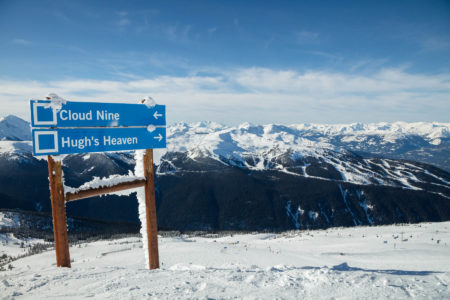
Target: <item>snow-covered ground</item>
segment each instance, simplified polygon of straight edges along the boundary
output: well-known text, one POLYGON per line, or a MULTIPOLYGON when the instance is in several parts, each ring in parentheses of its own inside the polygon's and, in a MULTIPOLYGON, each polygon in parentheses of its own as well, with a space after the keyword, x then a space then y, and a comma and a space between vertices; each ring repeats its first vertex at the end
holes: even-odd
MULTIPOLYGON (((16 259, 20 257, 25 256, 31 253, 37 249, 31 249, 37 245, 42 247, 49 248, 54 244, 47 242, 42 239, 32 238, 20 238, 11 233, 12 229, 17 228, 21 225, 19 214, 0 212, 0 230, 5 231, 2 233, 0 233, 0 266, 6 263, 6 264, 12 259, 16 259)), ((6 268, 6 265, 2 267, 6 268)))
POLYGON ((326 230, 289 232, 281 234, 241 234, 222 236, 196 237, 188 236, 159 238, 161 269, 149 271, 145 267, 143 251, 140 238, 129 238, 107 241, 101 241, 71 246, 72 268, 56 268, 54 250, 16 260, 12 263, 13 269, 0 272, 0 298, 36 299, 53 298, 59 299, 89 298, 135 299, 150 298, 168 299, 201 298, 327 299, 334 298, 383 299, 420 298, 449 299, 450 295, 450 222, 395 226, 340 228, 326 230))
POLYGON ((2 263, 9 260, 3 260, 4 255, 11 257, 14 259, 18 258, 18 257, 27 255, 30 251, 30 248, 37 244, 49 245, 47 247, 51 247, 50 243, 46 242, 42 239, 38 239, 32 238, 22 239, 15 236, 11 233, 2 233, 0 236, 0 244, 1 242, 0 251, 0 263, 2 263))

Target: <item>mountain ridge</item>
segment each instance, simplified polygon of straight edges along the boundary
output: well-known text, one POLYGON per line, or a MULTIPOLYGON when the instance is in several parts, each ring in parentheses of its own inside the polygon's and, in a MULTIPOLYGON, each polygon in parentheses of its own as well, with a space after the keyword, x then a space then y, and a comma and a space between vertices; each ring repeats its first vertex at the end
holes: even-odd
POLYGON ((18 141, 31 140, 31 132, 30 123, 16 116, 12 115, 8 115, 8 116, 0 118, 0 141, 8 140, 13 141, 18 141))
MULTIPOLYGON (((334 137, 308 132, 291 126, 277 125, 252 125, 246 122, 237 127, 231 127, 212 122, 200 122, 191 124, 180 123, 167 127, 168 148, 164 151, 155 150, 156 174, 155 178, 158 218, 158 226, 165 229, 188 230, 206 229, 211 230, 282 230, 300 228, 323 228, 337 226, 371 225, 407 222, 439 221, 450 220, 450 174, 445 170, 422 162, 384 157, 346 147, 339 132, 347 132, 354 129, 336 128, 334 137)), ((31 141, 0 141, 0 199, 3 208, 15 208, 50 211, 46 162, 31 156, 31 141)), ((107 177, 114 174, 125 175, 134 170, 134 160, 131 152, 78 154, 66 156, 63 161, 66 186, 76 187, 96 177, 107 177)), ((426 124, 418 130, 416 125, 389 130, 396 139, 385 140, 379 135, 377 140, 368 140, 363 134, 364 142, 357 145, 397 153, 424 148, 449 150, 447 125, 426 124), (419 132, 416 136, 405 132, 419 132), (435 140, 441 141, 437 146, 435 140)), ((67 203, 68 215, 108 220, 137 222, 137 205, 134 194, 125 200, 117 196, 111 195, 67 203)), ((365 127, 361 123, 350 126, 362 131, 365 127)))

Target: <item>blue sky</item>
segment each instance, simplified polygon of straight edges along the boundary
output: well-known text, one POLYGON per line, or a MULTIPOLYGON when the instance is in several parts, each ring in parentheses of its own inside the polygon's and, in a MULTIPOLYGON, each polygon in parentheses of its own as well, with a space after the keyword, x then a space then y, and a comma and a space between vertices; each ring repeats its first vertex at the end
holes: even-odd
POLYGON ((68 1, 18 1, 0 0, 0 116, 14 114, 29 119, 27 99, 42 98, 52 92, 73 101, 107 101, 134 102, 150 94, 159 103, 167 105, 169 122, 210 120, 233 125, 246 121, 257 123, 338 123, 396 121, 431 121, 450 122, 450 2, 446 1, 68 1))

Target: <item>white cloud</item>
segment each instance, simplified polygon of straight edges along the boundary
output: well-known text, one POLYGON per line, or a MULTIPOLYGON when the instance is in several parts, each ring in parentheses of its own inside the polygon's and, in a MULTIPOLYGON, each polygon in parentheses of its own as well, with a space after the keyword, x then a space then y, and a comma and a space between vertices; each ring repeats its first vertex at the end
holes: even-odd
POLYGON ((422 50, 426 52, 445 51, 449 51, 450 49, 450 40, 448 37, 436 36, 425 37, 421 42, 422 46, 422 50))
POLYGON ((126 17, 128 14, 128 12, 126 11, 117 11, 116 14, 121 17, 126 17))
POLYGON ((301 51, 304 53, 313 55, 323 57, 329 59, 338 60, 342 60, 342 57, 338 55, 321 51, 301 51))
POLYGON ((317 42, 317 41, 319 37, 319 33, 315 32, 307 31, 300 31, 294 33, 295 39, 297 43, 304 44, 317 42))
POLYGON ((191 34, 192 26, 190 25, 185 25, 181 26, 175 25, 163 25, 165 26, 161 26, 161 30, 166 39, 170 40, 172 42, 180 42, 185 43, 190 41, 191 40, 190 36, 191 34))
POLYGON ((43 82, 39 81, 23 81, 6 80, 0 81, 0 103, 3 115, 14 114, 29 118, 27 99, 32 98, 42 98, 51 91, 73 101, 103 101, 136 102, 144 96, 151 95, 158 103, 167 104, 168 122, 185 121, 214 120, 222 123, 235 124, 247 121, 255 123, 295 123, 310 122, 333 123, 343 122, 414 121, 438 121, 449 122, 450 100, 450 74, 429 75, 408 73, 398 69, 383 69, 371 75, 352 75, 341 73, 310 71, 301 73, 293 70, 275 70, 264 68, 250 68, 227 71, 211 76, 161 76, 144 79, 131 79, 127 81, 86 80, 84 79, 43 82))
POLYGON ((123 27, 129 25, 130 23, 129 19, 125 18, 120 19, 117 23, 119 25, 117 26, 123 27))
POLYGON ((302 73, 290 70, 274 70, 262 68, 252 68, 248 69, 244 69, 233 74, 233 80, 242 86, 258 92, 279 93, 313 94, 317 95, 344 94, 374 94, 389 93, 403 91, 418 91, 423 90, 430 93, 441 90, 450 91, 450 74, 438 75, 431 76, 416 74, 410 74, 400 70, 394 69, 384 69, 371 76, 355 75, 350 75, 342 73, 332 73, 313 71, 302 73))
POLYGON ((31 44, 31 42, 27 40, 18 38, 16 38, 11 41, 15 44, 21 45, 25 45, 26 46, 31 44))
POLYGON ((120 28, 122 31, 128 24, 129 26, 130 22, 129 17, 128 19, 129 13, 126 11, 116 11, 115 14, 116 15, 120 18, 118 20, 116 23, 120 28))

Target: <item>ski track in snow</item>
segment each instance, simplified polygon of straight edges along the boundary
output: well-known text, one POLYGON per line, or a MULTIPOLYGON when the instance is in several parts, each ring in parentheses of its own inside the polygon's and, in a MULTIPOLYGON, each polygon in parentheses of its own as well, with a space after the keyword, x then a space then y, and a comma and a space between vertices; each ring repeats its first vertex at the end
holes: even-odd
POLYGON ((450 295, 450 222, 394 226, 339 228, 324 230, 287 232, 279 234, 264 233, 201 237, 183 235, 179 237, 160 237, 161 270, 146 270, 141 240, 135 237, 71 245, 72 269, 56 268, 54 250, 20 259, 11 263, 14 269, 0 272, 0 298, 37 299, 52 298, 77 299, 81 298, 110 299, 137 299, 148 298, 171 299, 201 298, 326 299, 334 298, 383 299, 430 298, 448 299, 450 295))

